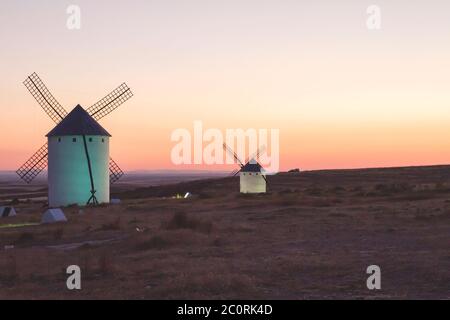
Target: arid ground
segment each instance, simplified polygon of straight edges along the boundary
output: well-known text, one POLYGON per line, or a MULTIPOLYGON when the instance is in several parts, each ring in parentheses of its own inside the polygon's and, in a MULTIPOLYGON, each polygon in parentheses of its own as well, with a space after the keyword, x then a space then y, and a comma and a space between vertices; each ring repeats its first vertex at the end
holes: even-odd
POLYGON ((63 209, 69 221, 61 224, 20 226, 25 223, 39 223, 45 208, 45 199, 26 200, 29 194, 45 196, 45 185, 1 184, 0 201, 4 204, 21 193, 16 217, 0 218, 0 299, 97 299, 101 298, 124 299, 342 299, 450 299, 450 166, 406 168, 321 171, 294 173, 284 173, 269 177, 269 192, 264 195, 242 195, 238 193, 238 178, 216 178, 146 187, 144 181, 113 187, 113 197, 122 199, 121 204, 86 208, 70 207, 63 209), (82 291, 69 291, 66 287, 66 267, 73 264, 80 265, 82 272, 82 291), (369 291, 366 286, 366 267, 377 264, 381 269, 381 290, 369 291), (180 199, 173 196, 191 191, 192 198, 180 199))

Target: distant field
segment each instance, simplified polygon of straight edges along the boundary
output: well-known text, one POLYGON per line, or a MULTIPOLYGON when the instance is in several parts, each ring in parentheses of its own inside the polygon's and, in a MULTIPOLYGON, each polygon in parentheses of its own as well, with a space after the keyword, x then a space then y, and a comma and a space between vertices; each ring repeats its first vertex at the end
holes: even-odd
MULTIPOLYGON (((238 178, 214 178, 155 186, 136 178, 135 185, 131 180, 114 190, 114 196, 122 199, 122 204, 89 208, 65 208, 69 223, 55 225, 0 228, 0 299, 29 298, 57 298, 172 299, 176 298, 269 299, 355 298, 360 299, 450 299, 450 166, 355 170, 316 171, 295 174, 281 174, 269 177, 269 193, 265 195, 247 196, 238 193, 238 178), (67 291, 65 269, 69 264, 78 264, 82 270, 82 290, 77 292, 67 291), (366 287, 366 267, 373 264, 380 265, 382 273, 382 290, 370 292, 366 287), (188 199, 174 199, 175 195, 190 192, 195 196, 188 199), (13 245, 13 249, 3 249, 13 245)), ((44 208, 44 201, 33 203, 19 203, 17 217, 0 219, 0 224, 38 223, 44 208)))
MULTIPOLYGON (((189 181, 217 177, 223 177, 229 174, 225 172, 193 171, 181 171, 179 172, 167 170, 168 171, 139 171, 127 172, 120 180, 113 184, 111 189, 113 193, 145 186, 165 185, 185 181, 189 181)), ((15 172, 5 171, 0 171, 0 203, 16 198, 24 201, 29 199, 34 200, 41 200, 47 197, 47 176, 45 172, 41 173, 31 184, 27 184, 21 180, 15 172)))

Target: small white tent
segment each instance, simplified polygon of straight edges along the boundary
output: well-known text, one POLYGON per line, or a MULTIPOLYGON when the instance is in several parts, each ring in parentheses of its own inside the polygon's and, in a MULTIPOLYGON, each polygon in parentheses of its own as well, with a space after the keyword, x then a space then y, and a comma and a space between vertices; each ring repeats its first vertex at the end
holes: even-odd
POLYGON ((16 212, 14 207, 6 206, 0 206, 0 217, 6 218, 7 217, 16 216, 16 212))
POLYGON ((61 209, 57 208, 58 209, 48 209, 44 214, 42 218, 41 223, 45 224, 50 223, 63 222, 67 222, 67 218, 66 217, 61 209))

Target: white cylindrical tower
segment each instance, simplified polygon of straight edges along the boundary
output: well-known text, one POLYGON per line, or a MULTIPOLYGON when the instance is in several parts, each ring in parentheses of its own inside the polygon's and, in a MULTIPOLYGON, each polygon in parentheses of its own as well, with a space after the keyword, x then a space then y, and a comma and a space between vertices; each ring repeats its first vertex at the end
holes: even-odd
POLYGON ((52 131, 47 134, 48 140, 48 198, 50 207, 68 206, 74 204, 82 206, 92 203, 108 203, 110 199, 109 160, 109 133, 98 124, 81 106, 77 106, 73 111, 66 116, 52 131))
POLYGON ((240 192, 243 193, 265 193, 266 191, 266 182, 264 178, 262 173, 256 172, 241 172, 240 175, 240 192))
POLYGON ((266 182, 265 175, 262 168, 260 164, 253 159, 251 159, 248 163, 243 166, 239 172, 240 178, 240 193, 266 193, 266 182))

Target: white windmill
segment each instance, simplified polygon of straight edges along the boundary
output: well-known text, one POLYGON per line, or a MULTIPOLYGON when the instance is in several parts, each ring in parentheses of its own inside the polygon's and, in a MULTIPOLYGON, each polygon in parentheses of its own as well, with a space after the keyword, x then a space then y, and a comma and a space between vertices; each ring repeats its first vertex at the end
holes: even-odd
POLYGON ((110 184, 118 180, 124 174, 118 166, 109 156, 109 141, 110 135, 97 121, 111 112, 133 96, 132 92, 124 83, 86 110, 78 105, 69 113, 57 102, 36 73, 32 73, 23 83, 44 110, 57 125, 47 134, 48 142, 43 146, 15 172, 28 184, 43 170, 48 166, 48 191, 49 207, 65 206, 73 204, 83 205, 103 203, 108 203, 110 199, 110 184))
POLYGON ((261 152, 263 152, 264 146, 257 151, 255 155, 250 157, 248 161, 244 164, 239 158, 237 154, 228 146, 224 142, 223 146, 226 151, 234 158, 240 167, 238 170, 232 173, 232 176, 239 174, 240 178, 240 193, 266 193, 267 187, 267 180, 264 168, 257 161, 261 152))

